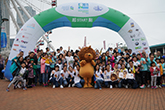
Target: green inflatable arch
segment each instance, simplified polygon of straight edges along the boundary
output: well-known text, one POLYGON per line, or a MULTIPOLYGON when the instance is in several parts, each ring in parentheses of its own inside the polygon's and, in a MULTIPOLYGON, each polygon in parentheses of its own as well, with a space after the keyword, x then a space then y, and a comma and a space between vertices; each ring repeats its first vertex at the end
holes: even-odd
POLYGON ((136 22, 134 22, 131 18, 124 14, 118 11, 111 8, 109 8, 101 4, 93 3, 82 3, 77 2, 73 3, 68 3, 60 5, 56 8, 52 8, 48 10, 42 12, 28 20, 19 31, 17 35, 13 44, 12 48, 7 65, 6 71, 5 72, 5 76, 9 79, 13 78, 11 72, 14 70, 10 70, 10 65, 11 67, 12 60, 20 51, 24 51, 24 55, 26 56, 30 50, 33 50, 39 38, 46 32, 55 28, 62 27, 72 27, 76 28, 81 27, 87 28, 96 27, 105 27, 112 30, 116 31, 124 40, 129 48, 134 52, 136 52, 144 50, 148 53, 150 52, 147 40, 143 32, 136 22))

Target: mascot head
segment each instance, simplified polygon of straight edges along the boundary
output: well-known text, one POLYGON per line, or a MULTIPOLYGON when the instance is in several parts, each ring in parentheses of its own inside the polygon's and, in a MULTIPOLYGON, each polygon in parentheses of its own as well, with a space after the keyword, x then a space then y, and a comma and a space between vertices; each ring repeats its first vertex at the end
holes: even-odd
POLYGON ((86 60, 88 62, 93 61, 91 60, 95 60, 96 56, 96 52, 91 48, 91 46, 87 47, 85 47, 81 49, 78 55, 81 61, 82 60, 86 60))

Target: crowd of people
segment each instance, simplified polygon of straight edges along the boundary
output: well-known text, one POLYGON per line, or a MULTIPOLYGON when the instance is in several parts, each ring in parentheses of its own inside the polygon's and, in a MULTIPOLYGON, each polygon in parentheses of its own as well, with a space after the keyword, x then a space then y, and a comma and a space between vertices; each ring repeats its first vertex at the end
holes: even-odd
MULTIPOLYGON (((165 55, 161 55, 161 52, 159 51, 156 53, 151 53, 148 55, 145 51, 137 53, 132 53, 131 49, 120 50, 119 52, 118 48, 111 49, 113 48, 108 48, 107 52, 103 52, 96 49, 96 60, 95 58, 96 65, 94 68, 95 71, 92 80, 92 84, 95 89, 102 89, 103 87, 112 89, 113 88, 132 88, 134 89, 139 88, 143 89, 147 87, 153 89, 165 87, 165 55)), ((67 87, 75 87, 82 88, 84 84, 84 80, 79 74, 80 65, 79 64, 80 60, 78 54, 80 50, 72 51, 69 46, 68 50, 63 50, 63 47, 60 47, 56 52, 52 51, 51 52, 47 46, 45 53, 43 50, 39 50, 35 53, 34 51, 29 52, 28 56, 24 57, 24 52, 22 51, 14 58, 12 60, 12 64, 9 71, 13 74, 13 79, 8 86, 7 90, 5 91, 9 91, 10 86, 14 83, 14 89, 19 88, 23 88, 23 90, 27 90, 27 88, 32 88, 39 85, 45 87, 51 86, 53 89, 58 87, 62 88, 67 87)), ((0 59, 0 64, 2 63, 0 59)), ((2 66, 2 71, 4 70, 2 66)))

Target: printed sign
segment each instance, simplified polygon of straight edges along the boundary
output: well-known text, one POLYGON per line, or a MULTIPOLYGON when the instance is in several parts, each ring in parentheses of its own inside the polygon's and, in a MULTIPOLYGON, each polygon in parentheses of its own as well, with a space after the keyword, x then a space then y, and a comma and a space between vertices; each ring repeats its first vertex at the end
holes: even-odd
POLYGON ((109 8, 103 5, 95 3, 87 3, 83 2, 85 3, 81 2, 82 3, 76 2, 78 3, 68 3, 61 5, 59 5, 56 9, 56 11, 62 14, 69 16, 84 17, 89 17, 98 16, 104 14, 109 11, 109 8))

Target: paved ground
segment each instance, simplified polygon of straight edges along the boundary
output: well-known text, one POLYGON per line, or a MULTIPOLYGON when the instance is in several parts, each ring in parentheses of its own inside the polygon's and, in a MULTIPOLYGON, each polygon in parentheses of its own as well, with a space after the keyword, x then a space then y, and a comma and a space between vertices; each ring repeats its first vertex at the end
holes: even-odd
POLYGON ((26 91, 21 90, 23 89, 18 89, 14 90, 12 86, 10 89, 10 92, 6 92, 6 88, 9 83, 9 82, 4 80, 0 80, 0 110, 46 110, 59 110, 61 109, 66 110, 64 109, 71 110, 69 109, 76 110, 89 110, 87 109, 94 110, 103 110, 119 110, 117 109, 126 110, 165 110, 165 88, 153 90, 148 88, 146 89, 135 89, 137 90, 130 89, 126 89, 122 88, 122 89, 115 88, 111 90, 108 88, 104 88, 101 90, 91 88, 87 89, 70 88, 66 88, 62 89, 58 88, 53 89, 50 87, 46 87, 46 88, 39 86, 29 89, 26 91))

